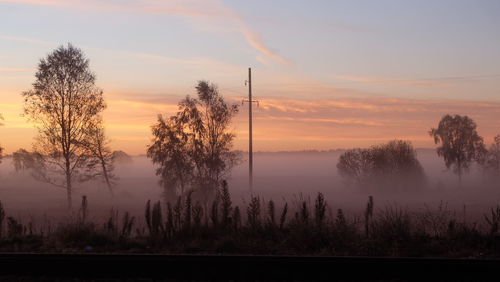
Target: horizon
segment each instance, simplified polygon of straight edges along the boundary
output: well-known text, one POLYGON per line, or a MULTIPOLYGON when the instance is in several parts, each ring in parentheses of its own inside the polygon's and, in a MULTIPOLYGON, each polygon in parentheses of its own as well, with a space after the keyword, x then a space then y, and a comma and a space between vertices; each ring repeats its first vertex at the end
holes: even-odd
MULTIPOLYGON (((155 123, 157 114, 169 116, 176 112, 177 104, 184 96, 195 94, 194 86, 198 80, 206 79, 217 84, 221 93, 228 101, 239 104, 247 95, 245 84, 247 67, 252 67, 254 98, 260 101, 260 107, 254 107, 254 150, 267 152, 340 149, 355 147, 367 147, 395 139, 409 140, 417 148, 435 148, 434 143, 428 132, 446 114, 468 115, 476 122, 486 144, 490 144, 494 136, 500 133, 500 122, 497 117, 500 107, 500 55, 496 47, 500 45, 499 20, 500 4, 492 1, 443 1, 423 4, 418 1, 377 3, 363 1, 363 7, 345 2, 318 1, 314 6, 297 2, 265 2, 265 12, 243 1, 226 1, 210 0, 194 6, 192 1, 161 1, 135 0, 119 3, 115 1, 13 0, 0 0, 0 94, 2 98, 0 110, 4 117, 2 135, 10 137, 1 142, 8 155, 20 148, 30 149, 36 129, 22 116, 22 92, 30 89, 39 60, 54 49, 70 42, 83 51, 90 60, 90 67, 97 76, 97 86, 103 89, 108 108, 104 112, 105 127, 115 149, 124 151, 133 155, 144 154, 151 139, 150 126, 155 123), (387 13, 395 18, 388 21, 387 13)), ((244 105, 234 121, 235 150, 247 150, 247 110, 244 105)))
MULTIPOLYGON (((381 142, 382 143, 374 143, 373 145, 366 147, 339 148, 318 150, 318 149, 287 150, 275 151, 253 151, 253 155, 262 154, 294 154, 309 153, 313 154, 318 153, 335 153, 348 151, 354 149, 368 149, 372 146, 382 145, 386 144, 381 142)), ((125 153, 129 156, 133 158, 142 157, 147 157, 147 153, 131 154, 125 150, 116 149, 115 151, 121 151, 125 153)), ((432 148, 415 147, 413 148, 417 153, 418 158, 418 151, 436 151, 437 149, 436 147, 432 148)), ((243 154, 244 160, 248 154, 248 150, 242 150, 236 149, 232 152, 239 152, 243 154)), ((14 151, 4 155, 3 158, 11 158, 14 151)), ((26 149, 25 147, 21 149, 26 149)))
MULTIPOLYGON (((371 147, 356 147, 354 148, 339 148, 319 150, 315 149, 290 150, 270 151, 253 151, 253 154, 284 154, 291 153, 289 154, 300 153, 335 153, 347 151, 353 149, 368 149, 371 147)), ((130 154, 126 151, 121 150, 117 149, 116 151, 121 151, 125 153, 131 157, 144 157, 148 156, 145 153, 141 154, 142 153, 136 154, 130 154)), ((433 152, 437 148, 431 148, 415 147, 414 150, 418 152, 419 151, 427 151, 432 150, 433 152)), ((240 150, 236 149, 232 152, 240 152, 244 154, 248 154, 248 150, 240 150)), ((6 154, 2 157, 7 158, 12 157, 13 152, 6 154)), ((386 143, 378 143, 372 145, 383 145, 386 143)))

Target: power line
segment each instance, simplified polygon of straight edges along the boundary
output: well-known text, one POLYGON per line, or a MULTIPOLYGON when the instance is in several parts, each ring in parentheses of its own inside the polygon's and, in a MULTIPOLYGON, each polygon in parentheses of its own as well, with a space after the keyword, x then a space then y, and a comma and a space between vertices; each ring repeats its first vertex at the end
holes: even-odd
POLYGON ((489 78, 493 78, 500 77, 500 74, 488 74, 484 75, 475 75, 453 76, 432 77, 416 78, 400 78, 402 79, 394 78, 395 79, 390 78, 370 79, 371 78, 357 80, 354 75, 352 79, 346 78, 337 78, 335 82, 325 82, 297 83, 262 83, 261 86, 284 86, 282 85, 291 86, 307 86, 330 87, 334 86, 330 84, 347 84, 370 83, 399 82, 416 82, 414 83, 429 81, 438 81, 457 80, 466 79, 489 78))

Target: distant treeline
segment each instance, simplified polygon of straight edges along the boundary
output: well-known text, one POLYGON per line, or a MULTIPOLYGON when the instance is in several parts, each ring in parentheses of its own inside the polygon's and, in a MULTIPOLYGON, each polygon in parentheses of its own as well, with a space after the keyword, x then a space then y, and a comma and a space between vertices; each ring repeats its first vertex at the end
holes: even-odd
POLYGON ((204 206, 200 201, 194 202, 190 193, 171 203, 147 202, 143 216, 137 218, 129 214, 111 210, 109 218, 98 223, 89 221, 89 204, 84 196, 77 215, 62 223, 49 223, 22 222, 11 216, 7 216, 0 203, 0 252, 52 252, 141 253, 247 254, 369 256, 418 257, 436 256, 443 257, 500 257, 500 207, 493 208, 490 214, 485 214, 483 223, 466 222, 442 204, 435 208, 414 213, 396 206, 377 208, 373 198, 369 197, 363 215, 348 215, 341 209, 333 210, 320 192, 314 200, 300 199, 293 203, 285 202, 278 205, 273 200, 267 201, 253 196, 247 204, 240 206, 233 205, 227 186, 223 185, 210 205, 204 206))

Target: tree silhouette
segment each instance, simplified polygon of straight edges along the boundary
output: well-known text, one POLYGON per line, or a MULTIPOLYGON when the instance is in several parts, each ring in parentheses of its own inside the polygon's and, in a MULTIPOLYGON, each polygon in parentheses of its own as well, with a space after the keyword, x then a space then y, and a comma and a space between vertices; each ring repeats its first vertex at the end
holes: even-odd
POLYGON ((113 151, 112 154, 113 162, 116 164, 129 164, 133 163, 133 161, 132 157, 123 151, 119 150, 115 151, 113 151))
POLYGON ((453 115, 455 116, 445 115, 439 123, 437 128, 433 128, 428 132, 434 139, 435 144, 442 144, 437 149, 438 155, 444 158, 445 164, 448 169, 452 167, 454 172, 458 175, 460 185, 462 181, 462 175, 467 172, 472 162, 479 159, 485 150, 484 146, 483 139, 476 131, 476 124, 472 119, 467 116, 453 115))
POLYGON ((494 137, 494 141, 487 150, 485 150, 483 155, 480 157, 479 161, 485 172, 493 174, 495 176, 499 176, 500 174, 500 135, 498 135, 494 137))
POLYGON ((40 157, 38 154, 30 152, 22 148, 13 153, 12 155, 13 163, 14 168, 17 173, 31 170, 33 172, 41 169, 36 167, 41 164, 40 163, 40 157))
POLYGON ((354 149, 348 150, 341 155, 338 162, 337 167, 339 174, 348 181, 370 186, 376 185, 393 186, 406 186, 411 185, 416 186, 420 186, 424 184, 425 176, 421 165, 416 156, 416 153, 410 141, 394 140, 384 144, 371 147, 367 149, 354 149))
POLYGON ((91 154, 87 165, 87 177, 94 179, 101 179, 106 185, 111 195, 113 194, 113 187, 115 184, 116 177, 113 173, 114 167, 114 156, 109 146, 109 141, 106 137, 101 119, 96 119, 95 123, 89 126, 87 134, 88 138, 84 141, 85 146, 90 153, 91 154))
POLYGON ((371 154, 372 169, 378 174, 397 175, 402 175, 417 174, 419 175, 424 173, 421 165, 416 156, 416 152, 413 147, 410 141, 394 140, 386 144, 372 147, 371 154))
POLYGON ((337 169, 340 175, 345 179, 349 181, 362 182, 369 174, 370 176, 371 164, 370 151, 366 149, 350 149, 345 152, 341 155, 337 164, 337 169))
POLYGON ((178 121, 177 116, 173 116, 168 119, 164 119, 162 115, 158 115, 158 123, 152 126, 152 132, 154 137, 153 142, 148 148, 147 152, 147 156, 152 159, 153 163, 158 165, 155 174, 160 176, 160 183, 164 189, 164 196, 168 199, 174 199, 178 194, 183 195, 186 187, 191 181, 194 169, 189 150, 187 133, 184 131, 182 123, 178 121))
POLYGON ((232 120, 239 108, 235 105, 228 105, 218 91, 216 86, 205 81, 199 81, 196 87, 198 98, 192 98, 188 96, 179 103, 179 112, 167 119, 159 115, 158 121, 152 128, 153 138, 152 143, 148 148, 147 154, 157 166, 156 174, 162 177, 160 181, 168 196, 183 194, 187 191, 188 186, 195 192, 195 196, 201 199, 206 204, 220 186, 224 177, 238 160, 238 154, 232 151, 233 140, 235 135, 228 130, 232 120))
POLYGON ((82 171, 87 165, 91 155, 85 145, 85 141, 91 137, 88 129, 94 127, 100 118, 99 116, 106 107, 101 90, 95 86, 95 76, 89 68, 89 61, 81 50, 70 45, 61 46, 40 60, 33 85, 31 90, 22 93, 24 100, 24 112, 30 121, 34 122, 39 132, 33 150, 40 155, 44 170, 38 174, 38 179, 62 188, 66 190, 68 205, 71 209, 73 183, 82 176, 82 171))

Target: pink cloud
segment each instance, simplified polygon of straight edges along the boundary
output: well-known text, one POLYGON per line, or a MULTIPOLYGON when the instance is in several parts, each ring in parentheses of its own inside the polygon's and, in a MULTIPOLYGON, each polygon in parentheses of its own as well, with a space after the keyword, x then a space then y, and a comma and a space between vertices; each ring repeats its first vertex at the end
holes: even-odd
POLYGON ((333 77, 337 80, 356 82, 365 83, 371 83, 393 84, 407 86, 447 86, 448 84, 442 79, 410 79, 391 77, 369 76, 342 75, 337 75, 333 77))

